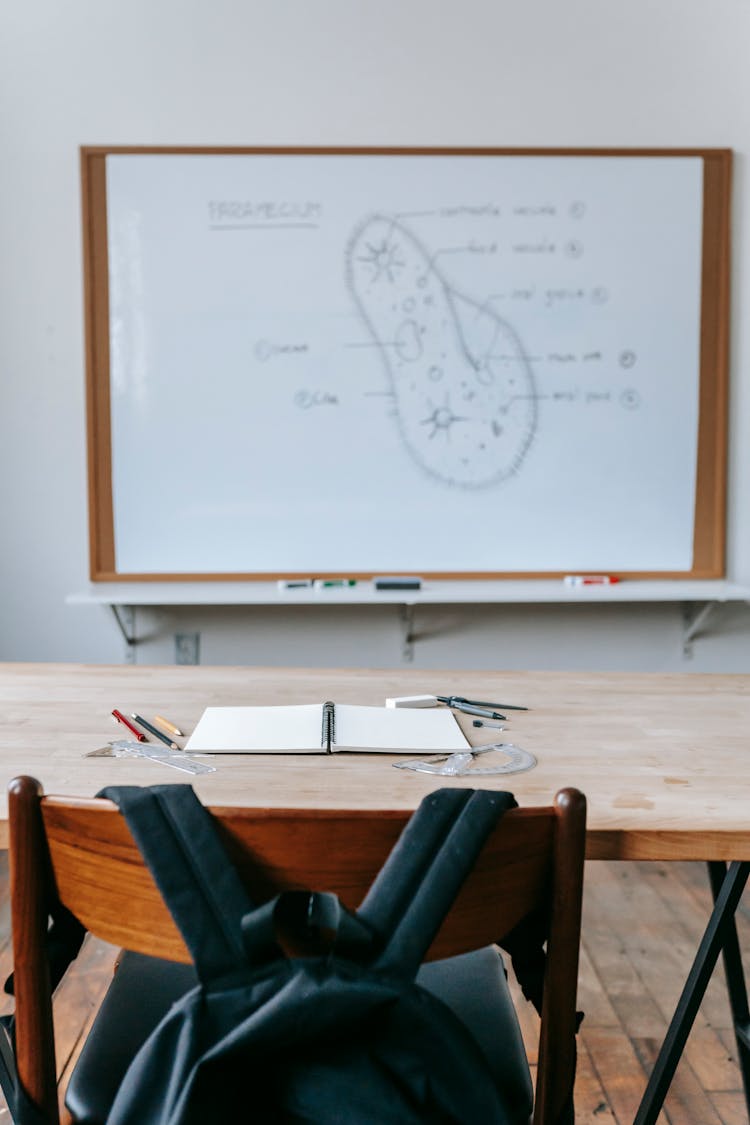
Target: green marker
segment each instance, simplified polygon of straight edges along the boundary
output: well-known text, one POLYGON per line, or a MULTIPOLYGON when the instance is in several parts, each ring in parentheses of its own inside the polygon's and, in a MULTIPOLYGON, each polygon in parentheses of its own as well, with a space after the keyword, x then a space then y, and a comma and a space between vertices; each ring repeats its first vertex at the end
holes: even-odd
POLYGON ((357 580, 353 579, 316 579, 314 582, 314 589, 353 587, 357 585, 357 580))

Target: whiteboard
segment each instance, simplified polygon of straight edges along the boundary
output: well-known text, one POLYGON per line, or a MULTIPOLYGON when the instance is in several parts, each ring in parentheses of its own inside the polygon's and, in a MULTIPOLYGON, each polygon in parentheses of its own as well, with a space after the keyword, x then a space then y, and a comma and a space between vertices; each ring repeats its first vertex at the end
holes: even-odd
POLYGON ((418 573, 495 574, 597 571, 687 575, 694 569, 702 355, 704 161, 700 156, 270 152, 114 152, 105 156, 109 431, 113 570, 120 576, 418 573))

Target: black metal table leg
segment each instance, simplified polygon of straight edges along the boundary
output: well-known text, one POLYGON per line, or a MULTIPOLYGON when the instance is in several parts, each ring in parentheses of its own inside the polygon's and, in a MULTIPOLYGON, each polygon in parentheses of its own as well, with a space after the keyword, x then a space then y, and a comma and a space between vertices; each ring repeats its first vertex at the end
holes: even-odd
POLYGON ((724 948, 728 932, 733 931, 736 944, 736 930, 734 926, 734 914, 750 872, 750 862, 732 862, 715 898, 715 905, 652 1072, 633 1125, 655 1125, 699 1007, 716 964, 720 950, 724 948))
MULTIPOLYGON (((722 945, 722 955, 730 1003, 747 1110, 750 1120, 750 1012, 741 954, 734 913, 727 921, 724 939, 722 945)), ((726 865, 719 861, 708 862, 709 876, 714 902, 716 902, 726 875, 726 865)))

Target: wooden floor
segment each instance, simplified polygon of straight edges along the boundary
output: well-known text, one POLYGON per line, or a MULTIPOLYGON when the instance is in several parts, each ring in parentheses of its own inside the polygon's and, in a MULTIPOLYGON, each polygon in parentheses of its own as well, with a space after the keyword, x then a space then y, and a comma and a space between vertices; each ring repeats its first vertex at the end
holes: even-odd
MULTIPOLYGON (((579 1006, 586 1012, 579 1039, 576 1121, 584 1125, 631 1125, 651 1066, 689 968, 710 909, 710 895, 704 865, 684 863, 591 863, 587 864, 579 1006)), ((700 1011, 658 1125, 744 1125, 748 1123, 722 969, 719 965, 700 1011)), ((68 974, 56 997, 58 1062, 63 1086, 76 1055, 76 1050, 107 983, 116 951, 103 943, 87 940, 77 963, 68 974)), ((0 982, 10 971, 7 868, 0 865, 0 982)), ((535 1056, 536 1017, 522 998, 518 1006, 531 1059, 535 1056)), ((737 917, 742 946, 750 951, 750 895, 747 891, 737 917)), ((0 1011, 11 1011, 12 1000, 1 997, 0 1011)), ((9 1118, 0 1106, 0 1125, 9 1118)))

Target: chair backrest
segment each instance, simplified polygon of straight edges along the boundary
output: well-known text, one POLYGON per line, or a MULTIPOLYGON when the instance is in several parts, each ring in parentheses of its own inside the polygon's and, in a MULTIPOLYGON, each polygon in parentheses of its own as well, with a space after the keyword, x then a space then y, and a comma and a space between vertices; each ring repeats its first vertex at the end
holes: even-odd
MULTIPOLYGON (((10 875, 16 1009, 16 1054, 19 1077, 24 1089, 50 1122, 58 1122, 51 998, 45 944, 50 896, 55 895, 95 936, 130 950, 178 961, 189 961, 187 950, 119 811, 107 800, 44 796, 39 781, 19 776, 9 785, 10 875)), ((542 907, 547 919, 547 951, 533 1124, 548 1125, 556 1120, 569 1093, 575 1066, 576 993, 585 841, 586 799, 576 789, 563 789, 550 807, 513 810, 505 816, 487 844, 430 950, 429 958, 450 956, 502 940, 526 915, 542 907)), ((356 909, 408 819, 406 811, 211 808, 231 856, 256 903, 288 888, 334 891, 348 907, 356 909)))

